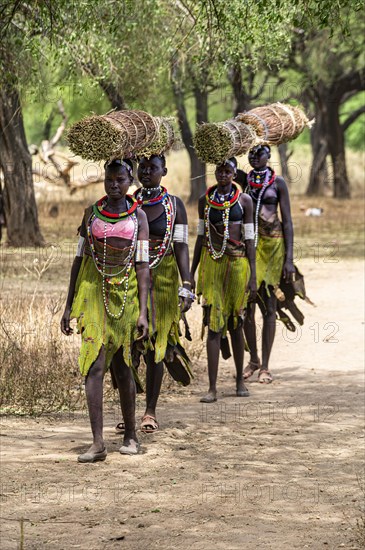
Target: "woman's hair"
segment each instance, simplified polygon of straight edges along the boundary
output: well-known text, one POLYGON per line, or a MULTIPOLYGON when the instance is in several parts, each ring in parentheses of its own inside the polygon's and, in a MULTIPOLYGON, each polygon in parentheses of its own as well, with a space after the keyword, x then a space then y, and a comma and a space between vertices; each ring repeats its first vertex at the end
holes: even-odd
POLYGON ((144 156, 138 157, 138 161, 139 161, 143 158, 151 159, 154 158, 158 158, 161 162, 163 168, 167 167, 166 166, 166 159, 164 155, 162 154, 153 154, 148 157, 146 156, 145 158, 144 156))
POLYGON ((235 157, 230 157, 230 158, 218 164, 217 163, 217 167, 226 165, 227 164, 232 168, 236 174, 237 169, 237 165, 238 165, 237 161, 235 157))
POLYGON ((270 158, 271 154, 271 150, 270 146, 265 144, 266 145, 258 145, 252 148, 249 152, 250 153, 256 153, 263 149, 265 150, 269 158, 270 158))
POLYGON ((122 167, 126 168, 130 176, 133 178, 133 164, 131 160, 129 159, 115 159, 111 161, 107 161, 104 165, 105 170, 109 169, 113 170, 118 168, 122 166, 122 167))

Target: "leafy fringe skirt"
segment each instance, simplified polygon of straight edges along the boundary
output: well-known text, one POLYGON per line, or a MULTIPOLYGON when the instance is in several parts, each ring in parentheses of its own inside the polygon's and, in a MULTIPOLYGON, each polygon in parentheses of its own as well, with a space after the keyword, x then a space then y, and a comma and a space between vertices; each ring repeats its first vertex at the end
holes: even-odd
POLYGON ((206 323, 212 332, 221 332, 224 338, 228 328, 228 322, 231 318, 233 322, 233 328, 237 327, 239 322, 243 317, 244 309, 246 308, 248 296, 247 287, 250 275, 250 269, 247 257, 236 257, 225 254, 219 259, 213 260, 210 255, 207 248, 203 246, 200 260, 197 287, 197 294, 203 298, 203 307, 209 310, 208 318, 206 323))
MULTIPOLYGON (((137 325, 139 314, 139 307, 137 278, 134 268, 130 270, 128 291, 124 311, 120 319, 113 319, 107 315, 104 304, 102 290, 102 277, 98 272, 91 257, 84 255, 76 283, 75 294, 70 318, 76 318, 78 331, 81 335, 82 341, 79 357, 79 366, 82 375, 86 376, 91 366, 98 357, 101 347, 104 346, 106 355, 105 369, 109 368, 113 357, 121 346, 123 349, 124 362, 134 370, 132 363, 132 346, 138 336, 137 325)), ((112 284, 106 284, 108 291, 108 307, 112 313, 116 314, 122 309, 125 287, 125 283, 120 285, 112 284)), ((123 278, 123 274, 112 279, 115 283, 123 278)), ((108 269, 119 271, 121 266, 115 266, 108 269)))

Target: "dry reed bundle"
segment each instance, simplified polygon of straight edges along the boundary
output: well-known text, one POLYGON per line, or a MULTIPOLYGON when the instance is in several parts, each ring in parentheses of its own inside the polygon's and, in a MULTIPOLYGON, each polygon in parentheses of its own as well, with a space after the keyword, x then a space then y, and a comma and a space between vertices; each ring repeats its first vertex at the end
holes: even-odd
POLYGON ((236 120, 254 127, 257 135, 263 143, 271 145, 278 145, 295 139, 303 130, 306 126, 310 128, 313 122, 310 122, 303 111, 298 107, 294 107, 287 104, 278 103, 255 108, 251 110, 237 115, 236 120))
POLYGON ((82 157, 83 159, 93 161, 108 160, 112 158, 122 157, 128 142, 128 135, 126 131, 118 122, 104 116, 93 115, 85 118, 73 124, 68 131, 66 135, 69 147, 73 153, 82 157))
POLYGON ((198 157, 205 162, 216 164, 220 163, 232 156, 243 154, 259 142, 255 130, 253 126, 245 124, 235 119, 231 119, 220 123, 206 123, 198 126, 194 139, 194 144, 198 157))
POLYGON ((129 153, 133 153, 142 149, 152 142, 158 134, 158 125, 156 118, 145 112, 140 110, 125 110, 121 111, 114 111, 109 114, 104 116, 120 124, 123 129, 127 132, 128 138, 127 149, 129 153))
POLYGON ((114 111, 105 115, 94 115, 85 118, 72 125, 67 134, 68 143, 71 151, 87 160, 95 161, 108 160, 127 156, 147 146, 157 137, 159 125, 154 117, 143 111, 137 110, 132 111, 127 110, 123 111, 114 111))
POLYGON ((157 126, 157 131, 154 139, 149 143, 147 147, 141 148, 138 152, 138 156, 144 156, 149 157, 154 154, 159 155, 164 153, 168 151, 172 147, 175 142, 176 138, 176 134, 172 123, 175 119, 171 117, 154 117, 155 122, 157 126))

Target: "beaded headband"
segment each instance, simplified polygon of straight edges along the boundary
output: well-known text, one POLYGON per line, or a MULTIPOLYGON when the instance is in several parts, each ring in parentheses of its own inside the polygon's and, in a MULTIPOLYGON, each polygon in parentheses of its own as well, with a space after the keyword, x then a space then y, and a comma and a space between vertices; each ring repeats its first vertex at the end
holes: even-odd
POLYGON ((107 168, 112 165, 115 164, 125 167, 132 176, 133 172, 133 171, 131 166, 123 160, 121 159, 114 159, 116 160, 109 161, 105 163, 104 168, 107 168))
POLYGON ((229 164, 234 170, 235 172, 236 170, 236 165, 232 162, 234 161, 228 160, 226 160, 224 164, 229 164))
POLYGON ((271 150, 269 146, 267 145, 257 145, 251 149, 249 153, 253 154, 259 152, 262 148, 266 153, 270 154, 271 150))

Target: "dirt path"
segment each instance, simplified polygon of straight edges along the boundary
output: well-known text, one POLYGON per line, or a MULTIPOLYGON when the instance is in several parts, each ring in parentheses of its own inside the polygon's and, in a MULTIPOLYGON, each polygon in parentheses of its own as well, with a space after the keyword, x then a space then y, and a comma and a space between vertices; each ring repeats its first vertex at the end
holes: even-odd
MULTIPOLYGON (((271 387, 250 383, 250 397, 238 399, 234 395, 233 366, 231 360, 220 364, 219 401, 211 406, 199 404, 199 397, 206 388, 206 375, 200 375, 189 390, 179 388, 161 396, 159 411, 161 431, 152 435, 141 435, 142 453, 135 458, 119 455, 120 438, 114 434, 113 426, 119 415, 111 409, 105 416, 105 437, 109 454, 105 463, 82 465, 75 463, 76 456, 88 446, 90 439, 88 420, 80 413, 58 419, 25 419, 3 418, 1 445, 2 503, 1 550, 23 549, 165 549, 218 550, 360 548, 356 527, 364 492, 363 382, 363 265, 359 260, 328 264, 306 260, 302 265, 309 294, 318 307, 303 306, 306 322, 296 344, 279 327, 271 364, 275 379, 271 387)), ((139 397, 138 414, 142 414, 143 402, 139 397)))

